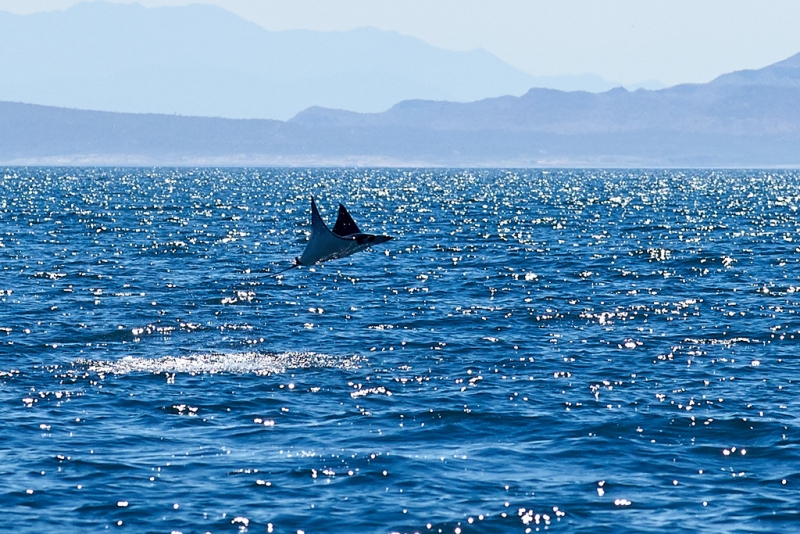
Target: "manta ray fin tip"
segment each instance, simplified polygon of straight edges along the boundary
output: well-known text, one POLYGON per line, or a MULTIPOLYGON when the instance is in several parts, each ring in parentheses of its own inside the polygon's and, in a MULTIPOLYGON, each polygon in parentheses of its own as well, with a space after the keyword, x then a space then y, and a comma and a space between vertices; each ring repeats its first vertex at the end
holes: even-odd
POLYGON ((343 204, 341 202, 339 206, 337 218, 333 229, 333 233, 341 237, 357 234, 361 233, 357 225, 343 204))

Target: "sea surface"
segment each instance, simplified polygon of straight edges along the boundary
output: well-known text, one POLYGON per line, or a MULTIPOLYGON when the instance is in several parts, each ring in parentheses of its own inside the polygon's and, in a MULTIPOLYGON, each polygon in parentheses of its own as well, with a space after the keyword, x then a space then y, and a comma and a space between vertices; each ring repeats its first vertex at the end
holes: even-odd
POLYGON ((0 168, 0 532, 266 533, 788 532, 800 529, 800 172, 777 170, 521 170, 0 168), (312 194, 331 227, 342 201, 363 231, 394 236, 394 240, 347 258, 275 275, 301 254, 307 242, 312 194))

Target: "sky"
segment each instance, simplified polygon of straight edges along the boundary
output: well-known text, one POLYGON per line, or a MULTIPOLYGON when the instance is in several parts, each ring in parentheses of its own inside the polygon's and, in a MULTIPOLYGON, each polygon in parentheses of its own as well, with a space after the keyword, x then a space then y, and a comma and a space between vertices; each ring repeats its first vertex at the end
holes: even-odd
MULTIPOLYGON (((438 47, 453 50, 485 49, 517 68, 536 76, 593 73, 611 81, 627 84, 656 80, 666 85, 707 82, 719 75, 736 70, 762 67, 800 53, 800 0, 317 0, 137 0, 139 4, 149 7, 203 3, 217 5, 270 30, 305 29, 323 31, 340 31, 369 26, 416 37, 438 47)), ((67 8, 81 0, 0 0, 0 10, 23 14, 67 8)), ((135 3, 129 0, 106 0, 122 3, 135 3)))

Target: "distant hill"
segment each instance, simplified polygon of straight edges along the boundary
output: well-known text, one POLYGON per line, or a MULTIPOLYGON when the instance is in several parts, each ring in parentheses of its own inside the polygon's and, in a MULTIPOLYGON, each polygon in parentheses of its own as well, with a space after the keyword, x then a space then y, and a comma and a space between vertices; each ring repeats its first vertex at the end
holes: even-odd
POLYGON ((760 70, 740 71, 724 75, 706 84, 688 84, 655 91, 639 90, 632 92, 620 88, 597 94, 585 92, 566 92, 544 89, 532 89, 520 97, 507 96, 468 103, 441 102, 416 100, 402 102, 380 114, 357 114, 315 107, 298 114, 291 122, 316 127, 417 127, 424 124, 426 128, 436 131, 489 131, 536 132, 566 135, 652 131, 710 134, 767 135, 781 133, 798 133, 800 127, 800 54, 760 70))
POLYGON ((520 95, 534 86, 574 89, 608 90, 613 84, 593 75, 536 78, 516 69, 486 51, 455 52, 436 48, 418 39, 369 28, 344 32, 268 31, 216 6, 200 5, 148 9, 138 4, 82 3, 68 9, 22 16, 0 11, 0 99, 73 108, 140 113, 157 113, 240 118, 287 119, 312 105, 366 112, 383 111, 399 101, 410 99, 469 101, 508 94, 520 95))
POLYGON ((288 121, 232 120, 160 115, 139 115, 82 111, 0 102, 0 162, 11 164, 133 164, 238 165, 420 165, 473 166, 800 166, 800 54, 762 69, 726 74, 706 84, 684 85, 653 91, 616 89, 599 94, 532 89, 520 97, 506 96, 464 103, 423 100, 406 100, 381 113, 362 114, 318 107, 309 108, 288 121))

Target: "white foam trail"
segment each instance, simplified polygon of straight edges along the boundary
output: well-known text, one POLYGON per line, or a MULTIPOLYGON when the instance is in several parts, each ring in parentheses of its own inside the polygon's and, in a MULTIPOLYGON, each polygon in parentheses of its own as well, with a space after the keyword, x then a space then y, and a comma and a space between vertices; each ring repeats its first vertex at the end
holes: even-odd
POLYGON ((166 356, 158 358, 127 357, 114 361, 78 359, 75 363, 88 371, 100 374, 109 374, 118 375, 139 372, 158 374, 167 373, 210 374, 224 373, 239 374, 254 374, 258 376, 266 376, 277 373, 284 373, 287 369, 310 368, 329 368, 352 369, 358 368, 364 360, 359 356, 340 357, 311 352, 260 353, 254 352, 241 353, 207 353, 184 356, 166 356))

